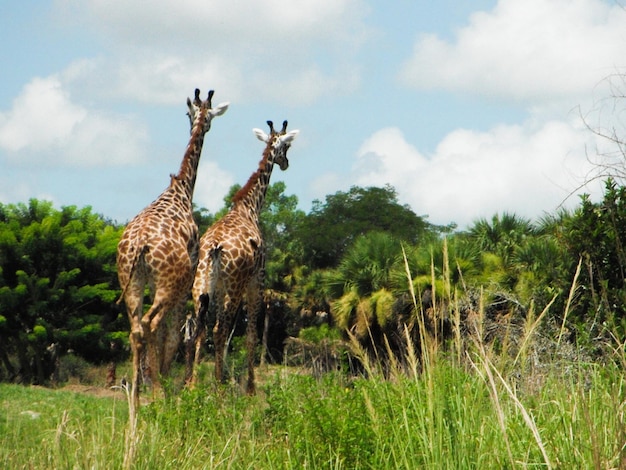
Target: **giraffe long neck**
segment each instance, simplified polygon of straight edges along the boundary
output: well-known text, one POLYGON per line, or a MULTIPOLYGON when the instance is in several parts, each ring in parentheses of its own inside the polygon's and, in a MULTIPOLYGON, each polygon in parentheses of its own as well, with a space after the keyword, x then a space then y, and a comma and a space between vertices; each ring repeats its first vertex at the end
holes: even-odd
POLYGON ((202 124, 204 118, 203 114, 195 123, 192 129, 191 136, 187 147, 178 173, 174 179, 181 186, 186 196, 191 203, 193 196, 198 167, 202 150, 205 135, 202 124))
POLYGON ((263 157, 259 163, 257 171, 251 176, 246 184, 237 192, 233 198, 235 208, 243 208, 247 209, 252 217, 257 220, 262 209, 274 164, 273 153, 274 149, 268 145, 264 152, 263 157))

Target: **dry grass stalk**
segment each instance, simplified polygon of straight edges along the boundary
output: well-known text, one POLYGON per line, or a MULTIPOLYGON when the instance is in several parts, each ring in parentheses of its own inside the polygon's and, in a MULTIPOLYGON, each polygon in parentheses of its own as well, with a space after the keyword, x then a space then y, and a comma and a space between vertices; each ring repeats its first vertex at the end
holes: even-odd
POLYGON ((557 347, 560 345, 561 339, 564 332, 565 328, 566 321, 572 300, 574 296, 577 286, 577 281, 581 271, 582 261, 582 257, 580 257, 572 284, 569 293, 566 305, 563 319, 557 342, 557 347))

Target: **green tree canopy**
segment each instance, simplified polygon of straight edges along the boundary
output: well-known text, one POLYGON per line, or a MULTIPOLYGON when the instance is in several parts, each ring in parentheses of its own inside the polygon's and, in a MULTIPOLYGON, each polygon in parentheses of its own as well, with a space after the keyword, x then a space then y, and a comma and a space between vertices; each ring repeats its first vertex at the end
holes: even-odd
MULTIPOLYGON (((28 204, 0 205, 0 351, 0 356, 9 375, 20 373, 22 380, 44 382, 50 375, 44 362, 47 348, 54 344, 62 350, 72 349, 91 360, 106 359, 112 337, 105 334, 104 326, 121 317, 113 305, 117 296, 115 276, 115 253, 122 229, 106 222, 101 216, 93 214, 89 206, 81 209, 71 206, 55 210, 49 202, 31 199, 28 204), (17 371, 9 360, 9 356, 18 356, 19 363, 17 371)), ((122 321, 121 329, 127 330, 122 321)))
POLYGON ((382 188, 374 187, 363 188, 354 186, 347 192, 340 192, 327 196, 325 202, 314 201, 311 211, 303 221, 298 232, 298 236, 303 245, 304 262, 314 268, 325 268, 337 266, 338 262, 357 237, 373 231, 386 232, 399 240, 414 243, 422 242, 436 238, 438 234, 450 228, 439 227, 429 224, 424 217, 418 216, 406 205, 399 204, 395 189, 388 185, 382 188))
POLYGON ((624 245, 626 241, 626 187, 620 186, 612 179, 608 179, 606 183, 604 197, 600 203, 593 203, 587 194, 582 196, 580 206, 567 221, 564 237, 571 257, 575 260, 582 257, 585 268, 581 272, 580 283, 587 287, 581 291, 578 301, 579 308, 575 311, 579 317, 593 311, 598 322, 613 318, 622 323, 621 328, 626 332, 626 251, 624 245))

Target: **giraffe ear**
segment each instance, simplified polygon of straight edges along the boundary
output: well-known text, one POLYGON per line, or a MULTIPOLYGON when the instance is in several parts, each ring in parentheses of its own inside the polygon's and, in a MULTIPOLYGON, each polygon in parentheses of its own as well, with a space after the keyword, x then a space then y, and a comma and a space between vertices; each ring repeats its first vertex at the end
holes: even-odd
POLYGON ((260 129, 256 128, 254 128, 253 131, 255 135, 256 135, 258 139, 266 143, 268 142, 269 138, 269 137, 265 132, 260 129))
POLYGON ((291 143, 299 133, 299 130, 293 130, 280 137, 281 142, 284 143, 291 143))
POLYGON ((224 102, 213 108, 212 107, 211 113, 215 116, 219 116, 225 113, 229 106, 229 102, 224 102))

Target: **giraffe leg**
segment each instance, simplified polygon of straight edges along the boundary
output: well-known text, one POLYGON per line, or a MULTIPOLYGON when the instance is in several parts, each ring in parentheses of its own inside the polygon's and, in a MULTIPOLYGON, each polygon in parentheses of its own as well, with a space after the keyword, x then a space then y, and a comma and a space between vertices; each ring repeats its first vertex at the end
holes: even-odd
POLYGON ((145 285, 140 282, 133 282, 129 287, 124 297, 124 302, 126 305, 131 330, 129 338, 131 347, 132 359, 132 371, 131 394, 132 405, 136 411, 139 405, 139 390, 141 382, 141 369, 142 355, 145 354, 143 331, 140 319, 143 303, 143 299, 142 294, 145 285))
POLYGON ((251 283, 246 295, 247 299, 247 313, 248 319, 246 337, 248 376, 246 391, 248 395, 252 395, 256 394, 254 365, 255 365, 257 339, 257 317, 261 304, 261 292, 257 281, 251 283))
POLYGON ((193 362, 192 368, 191 382, 193 388, 197 383, 198 367, 200 363, 202 358, 202 354, 206 340, 207 334, 206 324, 200 324, 195 341, 195 346, 193 362))
POLYGON ((197 368, 202 358, 202 350, 206 339, 207 317, 207 313, 209 301, 209 296, 205 293, 200 294, 194 290, 192 294, 194 301, 194 311, 192 315, 187 317, 187 321, 185 325, 185 384, 188 388, 193 389, 197 382, 197 368))
POLYGON ((144 350, 141 336, 131 332, 130 335, 130 340, 132 356, 132 370, 131 395, 132 405, 134 410, 138 409, 139 403, 139 391, 141 372, 141 355, 143 354, 144 350))
POLYGON ((171 318, 168 319, 168 324, 164 334, 163 347, 161 354, 161 362, 160 373, 164 375, 168 374, 175 357, 178 351, 181 339, 181 330, 183 326, 184 318, 184 312, 185 302, 182 302, 176 307, 172 313, 171 318))
POLYGON ((152 305, 146 314, 141 319, 141 326, 142 326, 146 350, 145 357, 146 374, 150 381, 153 389, 153 395, 158 395, 161 390, 160 378, 162 343, 161 339, 163 334, 159 331, 160 327, 160 322, 164 315, 168 310, 168 305, 162 302, 159 296, 155 294, 155 299, 152 305))
POLYGON ((215 378, 218 383, 222 383, 224 378, 223 374, 224 360, 224 349, 226 341, 225 321, 218 319, 213 330, 214 343, 215 347, 215 378))
POLYGON ((202 359, 202 355, 206 342, 208 321, 209 317, 209 309, 211 305, 209 294, 201 294, 196 303, 198 307, 196 315, 196 322, 195 349, 193 353, 193 360, 191 378, 192 387, 197 383, 197 374, 199 365, 202 359))
POLYGON ((185 347, 185 374, 184 378, 185 388, 193 389, 195 385, 194 372, 196 353, 196 339, 198 335, 198 325, 195 313, 192 315, 188 315, 186 320, 185 327, 184 341, 185 347))
POLYGON ((225 381, 224 372, 224 364, 225 350, 227 346, 227 340, 235 313, 238 306, 233 304, 228 298, 223 302, 218 302, 217 306, 218 308, 216 324, 213 331, 214 335, 215 355, 215 375, 217 383, 222 383, 225 381))

